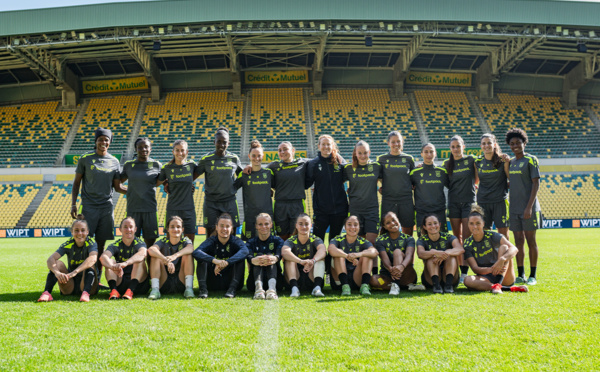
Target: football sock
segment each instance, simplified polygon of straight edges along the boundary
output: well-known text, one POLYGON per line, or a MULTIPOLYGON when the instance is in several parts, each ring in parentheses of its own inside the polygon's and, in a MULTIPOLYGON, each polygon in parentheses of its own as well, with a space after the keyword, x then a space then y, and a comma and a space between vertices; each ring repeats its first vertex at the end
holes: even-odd
POLYGON ((133 279, 130 281, 129 288, 133 293, 136 290, 139 283, 138 279, 133 279))
POLYGON ((160 287, 160 279, 158 278, 151 278, 151 288, 154 289, 159 289, 160 287))
POLYGON ((111 290, 112 290, 116 288, 116 280, 110 280, 108 281, 108 285, 110 289, 111 290))
POLYGON ((537 267, 533 266, 531 266, 530 269, 530 277, 536 278, 536 271, 537 267))
POLYGON ((501 289, 502 287, 502 291, 511 291, 511 286, 502 286, 501 289))
POLYGON ((439 277, 438 275, 435 275, 431 276, 431 278, 433 286, 438 286, 440 284, 439 277))
POLYGON ((370 275, 377 275, 379 272, 379 268, 376 266, 375 265, 372 269, 372 274, 370 275))
POLYGON ((91 269, 87 269, 84 273, 84 284, 83 291, 85 291, 89 293, 91 292, 91 289, 95 279, 95 273, 93 268, 89 268, 91 269))
POLYGON ((361 284, 369 284, 371 277, 371 275, 367 273, 365 273, 362 275, 362 279, 361 284))
POLYGON ((348 277, 347 273, 340 273, 338 277, 342 285, 348 284, 348 277))
POLYGON ((51 293, 55 285, 58 281, 58 280, 55 275, 52 271, 50 271, 47 276, 45 288, 45 291, 51 293))
POLYGON ((448 274, 447 273, 446 278, 445 284, 448 285, 453 285, 454 275, 452 274, 448 274))
POLYGON ((469 266, 463 265, 461 266, 460 267, 461 274, 468 274, 469 266))
MULTIPOLYGON (((269 290, 276 290, 276 279, 274 278, 272 278, 268 280, 268 286, 269 290)), ((261 285, 262 287, 262 282, 261 285)))
POLYGON ((525 276, 524 271, 524 266, 520 266, 516 267, 518 268, 518 275, 519 277, 523 277, 525 276))
POLYGON ((494 279, 494 283, 492 284, 500 283, 501 285, 504 279, 504 276, 499 274, 497 275, 496 275, 494 279))
POLYGON ((315 286, 319 286, 321 288, 325 287, 324 286, 324 281, 323 277, 316 277, 315 276, 314 281, 315 286))
POLYGON ((193 279, 194 279, 193 275, 186 275, 185 278, 185 284, 186 288, 193 288, 193 279))
POLYGON ((291 287, 298 287, 298 284, 297 279, 290 279, 290 281, 289 282, 291 287))

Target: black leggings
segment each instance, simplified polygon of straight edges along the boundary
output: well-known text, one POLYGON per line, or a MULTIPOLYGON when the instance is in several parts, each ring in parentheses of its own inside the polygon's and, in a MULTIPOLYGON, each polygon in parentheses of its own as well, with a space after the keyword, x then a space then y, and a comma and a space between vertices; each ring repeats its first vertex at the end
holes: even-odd
POLYGON ((325 214, 319 215, 315 214, 314 218, 313 233, 324 241, 327 228, 329 228, 329 238, 330 240, 337 236, 341 233, 343 227, 344 221, 348 216, 346 212, 346 214, 325 214))
POLYGON ((277 266, 280 263, 276 263, 276 264, 268 266, 257 266, 251 265, 251 272, 247 279, 246 286, 249 292, 253 292, 256 290, 256 286, 255 282, 261 279, 262 283, 263 289, 267 290, 269 279, 277 279, 276 288, 279 291, 281 291, 283 287, 283 278, 281 272, 277 270, 277 266))
POLYGON ((245 263, 243 260, 234 264, 230 265, 220 272, 220 275, 216 276, 214 272, 215 266, 213 263, 209 264, 205 262, 199 262, 197 269, 197 276, 200 288, 202 288, 204 284, 208 290, 213 290, 224 291, 232 288, 239 291, 243 286, 243 278, 245 270, 245 263))

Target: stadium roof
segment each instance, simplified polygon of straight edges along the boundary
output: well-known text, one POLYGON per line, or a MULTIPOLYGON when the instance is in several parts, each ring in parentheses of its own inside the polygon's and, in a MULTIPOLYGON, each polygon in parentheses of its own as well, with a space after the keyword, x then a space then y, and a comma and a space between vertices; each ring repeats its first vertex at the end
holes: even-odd
POLYGON ((586 2, 537 0, 472 0, 434 1, 384 0, 368 3, 356 0, 334 1, 251 1, 231 0, 218 2, 185 0, 171 1, 162 0, 0 12, 0 85, 32 83, 57 79, 62 66, 67 66, 80 78, 141 74, 148 71, 148 63, 143 60, 149 55, 160 71, 240 71, 252 69, 392 68, 399 60, 414 70, 473 72, 488 58, 494 58, 495 76, 506 72, 562 77, 585 59, 591 60, 596 78, 600 77, 600 3, 586 2))

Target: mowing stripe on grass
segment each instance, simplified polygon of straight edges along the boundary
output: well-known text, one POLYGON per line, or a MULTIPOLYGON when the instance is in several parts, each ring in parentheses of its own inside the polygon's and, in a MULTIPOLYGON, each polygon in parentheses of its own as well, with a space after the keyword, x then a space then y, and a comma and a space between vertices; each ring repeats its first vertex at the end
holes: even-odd
POLYGON ((278 301, 265 301, 265 305, 263 309, 262 318, 262 322, 255 346, 255 369, 263 371, 275 371, 278 365, 277 360, 279 341, 278 337, 279 327, 279 318, 278 320, 279 310, 278 301))

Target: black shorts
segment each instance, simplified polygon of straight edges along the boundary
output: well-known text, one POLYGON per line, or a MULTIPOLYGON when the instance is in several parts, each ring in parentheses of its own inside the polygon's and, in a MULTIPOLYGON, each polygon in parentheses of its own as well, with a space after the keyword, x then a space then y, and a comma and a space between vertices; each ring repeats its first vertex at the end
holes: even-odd
POLYGON ((205 200, 203 208, 203 216, 204 214, 203 224, 205 228, 215 228, 217 219, 222 213, 226 213, 230 214, 233 220, 234 226, 236 229, 239 225, 240 227, 238 206, 236 199, 232 199, 232 200, 224 202, 216 202, 205 200))
POLYGON ((178 216, 183 219, 183 224, 184 234, 196 234, 196 214, 195 210, 168 210, 167 208, 165 218, 165 230, 168 230, 168 226, 167 222, 171 216, 178 216))
POLYGON ((408 199, 405 201, 395 202, 384 200, 382 200, 381 207, 381 218, 384 218, 387 213, 391 212, 395 213, 402 227, 409 227, 413 228, 415 224, 415 211, 413 201, 412 199, 408 199))
POLYGON ((234 264, 228 265, 225 269, 220 272, 220 275, 216 276, 214 272, 215 265, 211 263, 208 264, 207 269, 207 274, 206 278, 207 288, 210 291, 225 291, 229 289, 236 273, 235 270, 237 267, 237 265, 242 265, 241 272, 239 279, 238 285, 236 287, 236 291, 241 290, 244 284, 243 278, 246 264, 245 261, 241 261, 234 264))
POLYGON ((528 219, 524 219, 522 214, 516 214, 510 213, 510 231, 534 231, 542 227, 542 216, 540 211, 532 212, 532 216, 528 219))
MULTIPOLYGON (((88 270, 83 270, 85 271, 81 272, 74 277, 73 278, 74 285, 73 292, 69 294, 63 294, 61 290, 61 295, 72 295, 79 296, 82 294, 81 283, 84 273, 88 270)), ((94 272, 95 276, 94 281, 98 280, 96 271, 94 268, 94 272)))
POLYGON ((169 274, 166 280, 160 288, 161 294, 173 294, 182 293, 186 290, 185 283, 180 282, 182 281, 179 278, 179 270, 177 269, 173 274, 169 274))
MULTIPOLYGON (((150 278, 148 274, 145 280, 139 283, 135 290, 133 291, 135 295, 143 295, 147 294, 150 288, 150 278)), ((131 281, 131 273, 123 275, 121 283, 116 288, 118 292, 122 295, 126 292, 130 285, 131 281)))
POLYGON ((295 229, 295 225, 298 215, 302 213, 306 213, 306 204, 304 198, 299 200, 285 201, 275 201, 274 210, 274 222, 277 234, 280 235, 291 235, 295 229))
POLYGON ((468 203, 452 202, 448 204, 448 214, 449 218, 458 219, 463 219, 468 218, 470 213, 473 202, 468 203))
POLYGON ((132 217, 135 221, 137 229, 135 235, 139 237, 143 234, 143 238, 147 240, 159 238, 158 221, 158 217, 156 212, 132 212, 128 213, 128 217, 132 217))
MULTIPOLYGON (((456 289, 460 282, 460 266, 457 265, 457 269, 455 273, 453 273, 454 276, 452 286, 456 289)), ((445 262, 442 262, 439 266, 440 280, 440 284, 445 287, 445 283, 444 266, 445 262)), ((426 265, 424 261, 425 268, 421 276, 421 281, 423 285, 427 288, 431 288, 432 287, 425 279, 426 265)), ((431 277, 431 273, 429 273, 430 275, 431 277)))
POLYGON ((89 236, 93 237, 97 240, 114 240, 114 224, 113 207, 112 205, 104 207, 91 207, 82 205, 80 212, 84 217, 88 225, 89 232, 89 236))
POLYGON ((441 224, 440 231, 447 232, 448 232, 448 228, 447 224, 446 215, 445 211, 429 212, 422 212, 417 210, 416 213, 416 222, 418 231, 420 231, 424 217, 432 213, 436 215, 438 218, 441 224))
POLYGON ((373 233, 378 234, 380 226, 379 220, 380 221, 379 211, 376 209, 366 213, 361 213, 350 210, 349 214, 357 216, 360 224, 360 228, 359 235, 364 235, 367 233, 373 233))
MULTIPOLYGON (((299 275, 299 277, 297 281, 299 290, 302 291, 312 291, 315 286, 314 281, 310 279, 310 273, 306 273, 303 271, 304 267, 303 265, 297 264, 297 268, 299 275)), ((288 282, 286 286, 290 289, 292 288, 291 287, 288 282)))
MULTIPOLYGON (((418 277, 414 268, 413 263, 408 266, 404 268, 403 274, 400 280, 401 285, 400 286, 401 289, 407 289, 409 284, 416 284, 418 277), (411 281, 411 275, 413 278, 411 281)), ((380 270, 379 275, 388 277, 391 281, 392 275, 388 270, 381 266, 380 270)))
POLYGON ((497 228, 504 228, 509 227, 509 206, 508 199, 500 202, 494 203, 479 203, 480 207, 484 210, 484 221, 485 229, 491 229, 493 223, 497 228))

